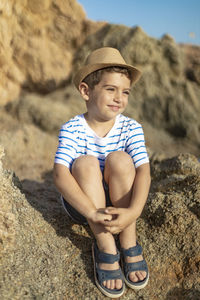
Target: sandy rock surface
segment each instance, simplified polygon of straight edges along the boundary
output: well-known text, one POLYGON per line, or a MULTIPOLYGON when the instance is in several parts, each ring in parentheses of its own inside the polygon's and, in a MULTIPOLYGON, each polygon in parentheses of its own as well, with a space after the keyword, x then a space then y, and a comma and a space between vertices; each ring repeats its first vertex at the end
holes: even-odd
MULTIPOLYGON (((1 207, 0 216, 4 216, 0 233, 1 246, 0 251, 1 262, 0 277, 0 289, 3 299, 104 299, 94 284, 91 254, 91 247, 93 239, 89 227, 73 224, 61 208, 59 197, 52 182, 52 176, 51 172, 44 173, 41 181, 24 179, 20 182, 12 173, 2 169, 0 181, 1 189, 1 207)), ((138 221, 138 239, 143 246, 145 255, 150 269, 150 282, 146 288, 138 292, 127 289, 122 299, 197 299, 200 295, 199 269, 200 237, 199 211, 200 187, 200 168, 199 163, 195 157, 189 154, 182 154, 171 159, 160 160, 158 159, 152 160, 152 175, 153 181, 147 204, 141 218, 138 221)))

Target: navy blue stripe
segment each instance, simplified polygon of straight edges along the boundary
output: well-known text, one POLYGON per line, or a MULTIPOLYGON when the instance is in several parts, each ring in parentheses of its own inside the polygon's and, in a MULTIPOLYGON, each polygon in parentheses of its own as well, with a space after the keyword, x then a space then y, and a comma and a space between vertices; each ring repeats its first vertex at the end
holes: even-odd
POLYGON ((112 136, 108 136, 108 138, 112 138, 121 136, 123 134, 128 132, 126 131, 122 132, 119 133, 121 134, 117 134, 112 136))
POLYGON ((103 145, 105 146, 94 143, 90 143, 88 144, 96 146, 100 148, 104 148, 108 145, 103 145))
POLYGON ((87 140, 82 138, 78 136, 76 139, 77 140, 81 140, 82 141, 87 142, 87 140))
POLYGON ((133 151, 137 150, 141 148, 146 148, 145 145, 141 145, 143 146, 137 147, 132 149, 127 152, 129 154, 133 151))
POLYGON ((75 141, 72 139, 68 137, 60 136, 59 135, 59 139, 67 139, 74 142, 76 144, 77 144, 76 141, 75 141))
POLYGON ((69 164, 70 164, 67 160, 59 157, 55 156, 55 159, 62 160, 68 163, 69 164))
POLYGON ((98 160, 104 162, 105 161, 105 157, 104 159, 98 158, 98 160))
POLYGON ((147 154, 147 152, 140 152, 133 155, 133 157, 134 157, 140 154, 147 154))
POLYGON ((119 141, 111 143, 106 144, 109 145, 111 145, 116 144, 116 145, 120 143, 121 142, 125 141, 127 139, 123 138, 125 139, 120 139, 119 141))
POLYGON ((135 164, 140 161, 148 158, 147 156, 145 157, 144 157, 140 159, 139 159, 133 163, 135 163, 135 164))
POLYGON ((81 134, 85 134, 85 132, 83 132, 76 130, 73 131, 65 129, 61 129, 60 132, 65 132, 73 134, 76 133, 81 134))
POLYGON ((75 119, 71 119, 64 124, 68 124, 74 122, 72 123, 77 122, 79 121, 76 117, 75 119))
POLYGON ((129 144, 127 148, 128 148, 132 145, 137 144, 135 143, 140 143, 140 142, 144 143, 144 140, 138 140, 140 141, 136 141, 130 144, 129 144))
POLYGON ((73 127, 82 127, 82 125, 80 124, 76 125, 73 125, 73 127))
POLYGON ((56 154, 59 154, 67 156, 71 159, 73 160, 73 159, 70 155, 66 153, 60 152, 57 151, 56 154))
POLYGON ((80 151, 75 152, 78 154, 85 155, 88 153, 86 151, 82 152, 80 151))
POLYGON ((70 147, 71 148, 76 150, 76 148, 71 145, 67 145, 67 147, 59 146, 58 145, 58 149, 66 149, 71 151, 70 147))
POLYGON ((142 135, 143 136, 145 134, 141 133, 137 133, 139 134, 135 134, 129 137, 127 140, 128 141, 132 138, 136 137, 137 136, 141 136, 142 135))

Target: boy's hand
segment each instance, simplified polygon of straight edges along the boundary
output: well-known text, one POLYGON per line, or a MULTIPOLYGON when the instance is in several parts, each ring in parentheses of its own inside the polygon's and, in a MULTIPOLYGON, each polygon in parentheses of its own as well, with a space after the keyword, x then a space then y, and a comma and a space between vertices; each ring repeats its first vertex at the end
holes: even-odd
POLYGON ((124 230, 127 227, 134 221, 136 221, 137 217, 135 215, 134 217, 133 211, 129 208, 122 208, 108 207, 105 209, 105 213, 109 214, 107 215, 112 215, 112 219, 113 220, 104 222, 106 230, 112 233, 113 234, 117 234, 124 230))
POLYGON ((91 212, 88 218, 88 219, 94 223, 100 223, 104 225, 111 221, 112 219, 112 215, 108 213, 105 213, 105 208, 100 208, 102 209, 98 209, 91 212))

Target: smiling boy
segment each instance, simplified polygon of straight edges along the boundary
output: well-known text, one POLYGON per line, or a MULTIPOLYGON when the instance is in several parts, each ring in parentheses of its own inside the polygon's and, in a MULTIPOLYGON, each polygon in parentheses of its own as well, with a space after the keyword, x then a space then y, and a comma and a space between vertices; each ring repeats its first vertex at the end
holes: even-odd
POLYGON ((59 137, 59 143, 55 158, 54 173, 54 182, 61 195, 62 202, 67 213, 75 221, 81 223, 88 223, 94 235, 95 239, 92 249, 93 256, 95 281, 98 287, 104 295, 114 298, 120 297, 124 292, 124 281, 132 289, 140 289, 146 286, 149 278, 148 267, 142 255, 142 247, 136 242, 136 221, 141 214, 147 198, 150 184, 150 174, 149 161, 145 146, 144 135, 141 125, 134 120, 122 115, 128 103, 128 99, 131 87, 140 77, 140 71, 133 66, 126 64, 118 49, 107 47, 94 50, 88 57, 85 63, 75 76, 74 82, 82 97, 86 101, 87 112, 70 120, 62 126, 59 137), (120 254, 115 243, 114 234, 119 234, 122 260, 122 271, 119 264, 120 254))

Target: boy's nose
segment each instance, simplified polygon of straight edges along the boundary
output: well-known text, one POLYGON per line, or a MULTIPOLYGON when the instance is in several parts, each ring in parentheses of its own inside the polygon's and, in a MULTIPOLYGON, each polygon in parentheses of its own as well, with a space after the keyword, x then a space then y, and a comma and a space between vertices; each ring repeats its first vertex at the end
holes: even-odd
POLYGON ((121 93, 120 92, 116 92, 114 98, 115 101, 119 103, 120 101, 121 103, 121 93))

